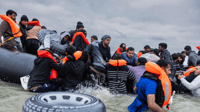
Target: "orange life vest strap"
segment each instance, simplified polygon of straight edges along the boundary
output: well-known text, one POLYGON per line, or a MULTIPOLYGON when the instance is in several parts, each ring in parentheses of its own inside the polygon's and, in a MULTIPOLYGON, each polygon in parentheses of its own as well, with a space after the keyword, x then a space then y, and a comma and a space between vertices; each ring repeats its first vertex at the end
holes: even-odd
POLYGON ((39 22, 40 21, 29 21, 27 25, 27 26, 32 25, 41 26, 39 22))
POLYGON ((109 64, 113 66, 122 66, 126 65, 127 62, 125 60, 121 59, 122 60, 113 60, 109 61, 109 64))
POLYGON ((140 52, 138 53, 137 54, 138 58, 144 53, 140 52))
POLYGON ((9 23, 10 26, 13 34, 15 38, 23 36, 22 35, 22 33, 21 33, 19 24, 13 20, 9 17, 5 15, 0 15, 1 19, 9 23))
MULTIPOLYGON (((37 55, 41 58, 48 58, 52 59, 56 64, 57 62, 56 61, 51 54, 52 53, 47 52, 49 51, 43 50, 38 50, 37 55)), ((58 78, 57 77, 57 71, 53 69, 51 69, 50 81, 51 80, 58 78)))
POLYGON ((74 42, 76 37, 79 35, 81 36, 86 45, 89 45, 90 44, 87 39, 83 33, 84 32, 76 32, 73 37, 72 40, 72 42, 74 42))
POLYGON ((146 71, 147 71, 156 75, 161 82, 165 97, 165 102, 164 100, 163 106, 168 105, 169 103, 172 92, 172 88, 171 83, 168 76, 167 75, 162 68, 158 65, 152 62, 147 62, 145 65, 145 67, 146 71))
POLYGON ((192 67, 188 69, 184 72, 184 76, 186 77, 190 75, 190 73, 194 72, 196 68, 197 67, 192 67))
MULTIPOLYGON (((76 58, 74 59, 77 60, 81 57, 83 52, 81 51, 77 51, 72 55, 76 58)), ((61 60, 63 60, 63 64, 67 62, 69 60, 66 56, 61 60)))

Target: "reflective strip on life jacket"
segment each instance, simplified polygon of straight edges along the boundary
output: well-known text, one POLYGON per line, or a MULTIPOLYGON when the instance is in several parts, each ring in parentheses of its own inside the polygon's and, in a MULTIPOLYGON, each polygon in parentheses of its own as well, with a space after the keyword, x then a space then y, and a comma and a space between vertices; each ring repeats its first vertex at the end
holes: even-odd
POLYGON ((22 35, 22 33, 21 33, 19 24, 13 20, 9 17, 5 15, 0 15, 1 19, 9 23, 10 26, 13 34, 15 38, 23 36, 22 35))
MULTIPOLYGON (((77 51, 72 55, 76 58, 74 59, 77 60, 81 57, 83 52, 81 51, 77 51)), ((63 60, 63 64, 67 62, 69 60, 66 56, 61 60, 63 60)))
POLYGON ((138 53, 137 54, 138 58, 144 53, 140 52, 138 53))
POLYGON ((119 60, 113 60, 109 61, 109 64, 113 66, 122 66, 126 65, 127 62, 125 60, 121 59, 119 60))
POLYGON ((186 77, 190 75, 190 73, 194 72, 196 68, 197 67, 193 67, 188 69, 184 72, 184 76, 186 77))
POLYGON ((152 62, 147 62, 145 65, 145 67, 146 71, 147 71, 156 75, 161 82, 164 93, 165 99, 163 105, 164 106, 169 104, 170 99, 172 91, 172 88, 171 83, 168 76, 167 75, 162 69, 160 66, 152 62))
POLYGON ((32 25, 41 26, 39 22, 40 21, 29 21, 27 25, 27 26, 32 25))
MULTIPOLYGON (((48 58, 52 59, 56 64, 58 62, 53 58, 52 54, 45 50, 38 50, 37 55, 41 58, 48 58)), ((58 78, 57 77, 57 71, 53 69, 51 69, 50 81, 51 80, 58 78)))
POLYGON ((84 32, 76 32, 73 37, 72 40, 72 42, 74 42, 76 37, 79 35, 79 37, 80 35, 86 45, 89 45, 90 44, 87 39, 83 33, 84 32))

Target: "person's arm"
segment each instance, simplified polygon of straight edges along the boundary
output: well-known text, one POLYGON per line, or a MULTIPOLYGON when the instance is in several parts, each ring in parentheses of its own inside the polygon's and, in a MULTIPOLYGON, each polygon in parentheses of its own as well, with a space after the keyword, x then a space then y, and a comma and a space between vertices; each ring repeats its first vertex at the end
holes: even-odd
POLYGON ((191 72, 190 75, 185 78, 188 82, 193 82, 191 81, 197 77, 198 76, 193 73, 195 72, 191 72))
POLYGON ((80 46, 82 40, 80 39, 83 39, 79 36, 77 36, 74 41, 73 44, 76 48, 77 52, 78 50, 83 51, 83 50, 80 46))
POLYGON ((47 49, 47 48, 50 49, 50 41, 51 35, 46 35, 44 39, 44 48, 47 49))
POLYGON ((158 107, 160 106, 156 104, 155 99, 155 95, 153 94, 148 94, 147 97, 147 103, 149 108, 154 112, 167 112, 164 110, 160 107, 158 107))
POLYGON ((107 52, 107 56, 108 60, 111 59, 110 47, 108 46, 109 47, 107 52))
POLYGON ((190 84, 186 79, 182 78, 184 77, 179 75, 179 77, 178 77, 183 85, 187 88, 187 89, 192 90, 196 89, 200 87, 200 76, 196 77, 190 84))
POLYGON ((54 70, 59 71, 61 67, 61 64, 58 64, 54 62, 54 61, 50 59, 50 65, 54 70))
POLYGON ((1 37, 6 31, 9 27, 9 24, 5 21, 3 21, 0 26, 0 46, 3 45, 1 38, 1 37))
POLYGON ((67 69, 71 67, 67 65, 69 64, 65 63, 66 64, 62 65, 58 73, 58 76, 62 78, 63 77, 69 72, 69 69, 67 69))

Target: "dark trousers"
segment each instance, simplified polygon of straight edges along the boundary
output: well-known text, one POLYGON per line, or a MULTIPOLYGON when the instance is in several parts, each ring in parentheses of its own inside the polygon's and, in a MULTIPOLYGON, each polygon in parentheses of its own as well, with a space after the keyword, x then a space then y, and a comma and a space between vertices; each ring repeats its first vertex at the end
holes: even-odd
POLYGON ((59 85, 58 85, 51 83, 45 83, 45 84, 39 87, 35 90, 34 88, 31 92, 45 92, 54 91, 58 89, 59 85))
POLYGON ((36 39, 29 39, 27 40, 26 41, 26 47, 25 45, 26 52, 34 55, 37 55, 37 51, 39 47, 39 41, 36 39))

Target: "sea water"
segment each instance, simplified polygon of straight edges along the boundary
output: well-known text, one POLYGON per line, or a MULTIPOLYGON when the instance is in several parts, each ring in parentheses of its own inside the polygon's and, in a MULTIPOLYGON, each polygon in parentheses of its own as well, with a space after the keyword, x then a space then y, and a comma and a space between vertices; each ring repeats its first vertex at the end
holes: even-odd
MULTIPOLYGON (((23 88, 19 85, 11 83, 0 81, 0 112, 22 112, 22 107, 26 100, 34 95, 35 95, 35 93, 31 93, 23 90, 23 88)), ((134 100, 136 96, 136 95, 113 94, 111 94, 107 89, 103 87, 93 88, 87 88, 83 87, 75 92, 80 93, 82 93, 91 95, 96 97, 103 101, 106 107, 107 111, 108 112, 127 112, 127 108, 134 100)), ((191 96, 191 95, 175 94, 172 105, 171 104, 169 112, 200 112, 200 99, 191 96)))

